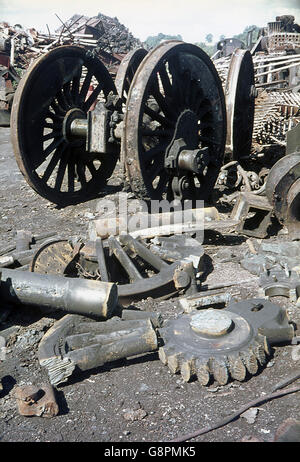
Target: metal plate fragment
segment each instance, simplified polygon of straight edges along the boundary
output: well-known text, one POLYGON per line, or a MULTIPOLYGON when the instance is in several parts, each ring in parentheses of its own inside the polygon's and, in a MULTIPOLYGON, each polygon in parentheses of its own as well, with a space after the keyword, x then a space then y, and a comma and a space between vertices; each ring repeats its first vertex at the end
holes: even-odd
POLYGON ((59 412, 59 408, 57 403, 55 397, 54 391, 52 386, 48 384, 43 384, 39 387, 32 385, 27 385, 17 388, 15 392, 15 396, 17 400, 18 410, 21 415, 26 416, 35 416, 46 417, 50 418, 56 416, 59 412))

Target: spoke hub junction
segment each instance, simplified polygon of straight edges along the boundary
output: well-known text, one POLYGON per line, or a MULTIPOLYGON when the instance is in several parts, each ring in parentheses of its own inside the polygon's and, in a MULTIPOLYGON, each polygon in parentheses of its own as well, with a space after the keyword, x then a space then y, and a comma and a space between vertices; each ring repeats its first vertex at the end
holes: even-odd
POLYGON ((82 145, 82 140, 86 135, 87 124, 86 115, 80 108, 73 108, 66 112, 63 120, 62 127, 63 136, 65 140, 72 146, 78 146, 82 145))

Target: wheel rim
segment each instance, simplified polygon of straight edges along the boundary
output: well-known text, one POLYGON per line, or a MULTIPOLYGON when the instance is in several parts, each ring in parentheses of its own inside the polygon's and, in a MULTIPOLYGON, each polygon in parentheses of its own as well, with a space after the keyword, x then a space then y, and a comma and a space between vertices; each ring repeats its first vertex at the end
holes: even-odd
POLYGON ((250 156, 254 119, 255 98, 254 97, 254 70, 251 53, 247 50, 240 49, 236 49, 232 56, 227 77, 225 88, 227 117, 228 124, 227 127, 227 137, 226 141, 227 147, 232 153, 233 159, 238 160, 242 157, 250 156))
POLYGON ((122 100, 123 103, 126 103, 129 91, 129 89, 135 73, 138 67, 144 58, 147 54, 147 50, 141 48, 130 51, 124 58, 119 66, 115 81, 115 84, 118 94, 122 100))
POLYGON ((193 192, 195 198, 204 199, 208 198, 215 183, 223 158, 225 148, 226 128, 226 116, 223 90, 220 79, 209 57, 197 46, 176 41, 169 41, 160 45, 146 56, 136 72, 129 91, 124 121, 124 135, 122 139, 122 149, 125 153, 127 174, 133 190, 138 196, 159 199, 163 197, 169 188, 172 178, 164 167, 164 152, 172 139, 179 116, 188 108, 198 117, 199 133, 198 131, 199 147, 209 147, 210 155, 210 162, 205 172, 201 176, 187 173, 188 186, 193 192))
POLYGON ((86 119, 88 111, 92 109, 98 100, 106 101, 107 96, 111 91, 116 93, 114 84, 104 65, 95 57, 82 48, 70 46, 63 46, 55 49, 40 58, 31 66, 19 85, 14 99, 12 111, 12 141, 16 159, 19 167, 25 178, 31 187, 42 196, 58 204, 66 204, 83 200, 93 194, 100 192, 113 170, 117 160, 115 157, 102 154, 91 156, 85 149, 85 139, 66 136, 66 125, 70 124, 72 118, 79 118, 86 119))

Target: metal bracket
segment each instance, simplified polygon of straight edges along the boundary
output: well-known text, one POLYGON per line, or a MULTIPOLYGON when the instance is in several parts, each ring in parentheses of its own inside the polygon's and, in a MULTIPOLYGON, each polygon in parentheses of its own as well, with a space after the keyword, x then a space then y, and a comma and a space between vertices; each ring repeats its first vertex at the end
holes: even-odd
POLYGON ((271 218, 273 214, 273 208, 270 204, 265 196, 259 196, 252 193, 240 193, 231 214, 231 218, 240 221, 236 228, 237 231, 243 234, 259 238, 263 238, 267 236, 267 230, 271 223, 271 218), (248 217, 251 212, 255 213, 252 217, 248 217))

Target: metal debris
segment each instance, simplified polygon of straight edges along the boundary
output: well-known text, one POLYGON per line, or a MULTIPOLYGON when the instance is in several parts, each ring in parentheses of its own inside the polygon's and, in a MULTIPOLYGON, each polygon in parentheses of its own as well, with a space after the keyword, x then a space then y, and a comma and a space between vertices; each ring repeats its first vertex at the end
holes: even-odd
POLYGON ((259 283, 262 289, 262 292, 265 297, 282 296, 290 298, 292 302, 297 302, 298 297, 297 293, 297 289, 300 285, 300 280, 299 276, 295 271, 285 270, 275 270, 271 269, 264 272, 260 275, 259 283))
POLYGON ((263 299, 253 299, 230 304, 222 310, 209 309, 198 311, 193 311, 174 320, 169 320, 159 332, 164 343, 159 350, 159 356, 161 360, 174 374, 180 372, 183 380, 188 381, 195 376, 202 385, 208 385, 212 379, 217 380, 219 384, 224 385, 232 378, 243 382, 248 374, 256 374, 258 370, 258 365, 264 366, 270 353, 269 346, 278 343, 292 339, 294 332, 294 328, 288 321, 286 310, 263 299))
POLYGON ((51 384, 56 385, 67 381, 70 376, 77 371, 83 371, 99 367, 108 362, 157 350, 158 346, 157 336, 150 319, 132 319, 128 321, 115 317, 103 322, 87 322, 85 318, 77 315, 67 315, 58 321, 54 325, 45 335, 39 345, 38 356, 40 365, 46 368, 51 384))
POLYGON ((220 305, 224 305, 231 301, 232 297, 233 296, 229 293, 223 290, 208 290, 186 297, 182 297, 179 299, 179 303, 183 308, 185 313, 189 313, 196 309, 209 306, 220 305))
POLYGON ((239 221, 239 223, 236 227, 236 231, 242 234, 259 238, 265 238, 268 234, 268 229, 272 224, 271 220, 273 213, 273 208, 266 197, 244 192, 239 194, 231 214, 232 219, 239 221))
POLYGON ((54 390, 52 386, 48 384, 43 384, 39 386, 31 385, 27 385, 15 388, 15 396, 17 401, 19 414, 25 416, 35 416, 51 418, 57 416, 59 412, 59 408, 55 398, 54 390))
POLYGON ((60 276, 39 274, 7 269, 2 269, 0 279, 0 288, 1 298, 9 303, 30 305, 55 309, 60 309, 68 312, 85 314, 86 316, 102 318, 105 319, 111 316, 116 307, 118 299, 117 288, 115 284, 105 282, 89 280, 66 278, 60 276))
MULTIPOLYGON (((109 280, 118 284, 118 298, 120 304, 125 305, 149 297, 164 299, 183 292, 192 293, 197 292, 196 279, 196 271, 193 265, 196 257, 190 258, 179 255, 181 258, 169 263, 149 250, 145 244, 127 234, 121 234, 118 239, 112 236, 106 242, 98 241, 81 243, 77 250, 66 241, 57 241, 41 247, 34 257, 31 267, 32 271, 49 274, 63 274, 67 276, 79 275, 84 278, 104 281, 109 280)), ((204 252, 199 244, 202 253, 204 252)))

